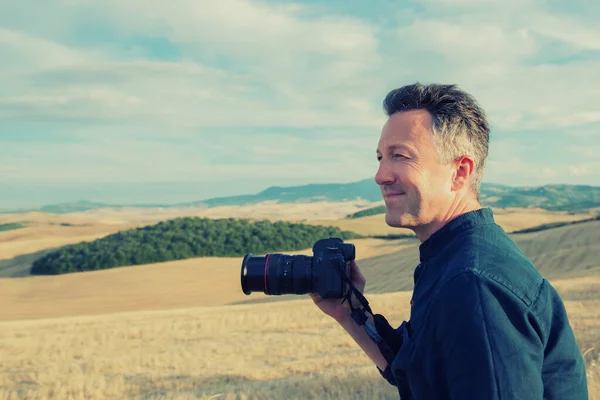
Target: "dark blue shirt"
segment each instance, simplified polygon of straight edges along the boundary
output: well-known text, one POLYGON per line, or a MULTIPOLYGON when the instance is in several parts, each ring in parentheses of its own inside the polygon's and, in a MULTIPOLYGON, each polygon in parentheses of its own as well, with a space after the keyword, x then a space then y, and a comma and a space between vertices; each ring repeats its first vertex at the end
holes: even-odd
POLYGON ((495 221, 491 209, 484 208, 463 214, 451 221, 419 246, 420 262, 414 273, 414 286, 410 318, 394 330, 381 314, 375 316, 377 330, 386 341, 378 346, 390 365, 384 371, 378 370, 387 381, 398 388, 401 400, 470 400, 588 400, 588 392, 585 366, 561 299, 551 284, 541 276, 529 260, 495 221))

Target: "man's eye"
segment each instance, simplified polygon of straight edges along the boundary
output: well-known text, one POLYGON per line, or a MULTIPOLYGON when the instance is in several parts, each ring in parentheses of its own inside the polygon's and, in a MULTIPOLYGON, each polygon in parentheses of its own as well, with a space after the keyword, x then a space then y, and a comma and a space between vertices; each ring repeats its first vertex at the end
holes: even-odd
MULTIPOLYGON (((392 158, 408 158, 408 157, 404 155, 399 153, 396 153, 392 155, 392 158)), ((377 160, 381 162, 382 156, 377 156, 377 160)))

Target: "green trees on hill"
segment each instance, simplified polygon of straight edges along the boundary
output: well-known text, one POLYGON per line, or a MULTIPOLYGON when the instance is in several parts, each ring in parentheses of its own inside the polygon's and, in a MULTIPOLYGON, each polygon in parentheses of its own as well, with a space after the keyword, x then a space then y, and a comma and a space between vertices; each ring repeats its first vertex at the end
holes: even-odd
POLYGON ((382 206, 377 206, 356 212, 352 214, 347 215, 347 218, 352 219, 364 217, 373 215, 382 214, 386 213, 386 206, 384 205, 380 205, 382 206))
POLYGON ((31 273, 35 275, 53 275, 74 272, 98 270, 131 265, 137 265, 206 256, 242 256, 247 253, 262 254, 269 252, 277 252, 296 251, 312 247, 317 240, 329 237, 339 237, 345 240, 361 237, 354 232, 342 231, 336 227, 315 226, 285 222, 255 221, 229 218, 225 219, 213 219, 194 217, 184 217, 140 228, 119 232, 91 242, 84 242, 67 246, 44 256, 33 263, 31 273))
POLYGON ((24 224, 20 223, 16 222, 18 223, 10 223, 0 224, 0 232, 18 229, 24 228, 25 226, 24 224))

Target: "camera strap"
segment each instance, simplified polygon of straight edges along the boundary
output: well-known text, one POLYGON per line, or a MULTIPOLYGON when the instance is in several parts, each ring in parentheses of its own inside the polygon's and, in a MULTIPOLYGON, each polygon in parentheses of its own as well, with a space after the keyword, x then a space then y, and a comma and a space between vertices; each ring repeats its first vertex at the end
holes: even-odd
POLYGON ((368 301, 358 289, 353 284, 343 269, 343 263, 338 263, 337 271, 343 281, 344 281, 348 284, 350 288, 343 297, 342 304, 347 301, 351 311, 351 316, 356 323, 360 326, 363 326, 366 332, 371 339, 377 343, 380 344, 383 340, 373 323, 368 321, 367 312, 374 316, 368 301), (353 292, 354 294, 362 306, 362 308, 355 308, 352 304, 351 297, 353 292))
POLYGON ((399 350, 401 343, 390 338, 396 335, 395 329, 391 328, 383 316, 373 314, 367 299, 363 295, 353 284, 345 272, 343 263, 338 263, 337 271, 343 281, 347 282, 350 288, 346 293, 342 302, 347 301, 351 311, 351 316, 356 323, 363 328, 369 337, 376 343, 387 362, 391 366, 395 357, 399 350), (353 292, 363 308, 355 308, 352 304, 351 297, 353 292), (368 321, 367 312, 373 317, 372 322, 368 321), (394 331, 394 335, 390 335, 390 330, 394 331), (383 331, 377 330, 378 325, 383 331))

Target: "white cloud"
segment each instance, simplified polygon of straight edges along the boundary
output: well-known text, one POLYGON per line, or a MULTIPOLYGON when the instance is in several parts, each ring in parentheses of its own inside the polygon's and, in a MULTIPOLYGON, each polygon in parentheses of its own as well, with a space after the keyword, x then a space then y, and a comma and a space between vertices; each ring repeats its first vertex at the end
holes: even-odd
MULTIPOLYGON (((373 29, 368 23, 348 17, 328 16, 317 19, 301 17, 302 7, 288 6, 280 7, 244 0, 220 0, 198 2, 190 0, 150 3, 138 0, 101 2, 70 1, 63 4, 60 14, 46 3, 39 12, 47 13, 49 20, 45 39, 9 30, 0 31, 0 37, 10 44, 8 56, 18 50, 16 66, 26 65, 30 73, 20 73, 0 80, 8 90, 8 98, 1 99, 4 117, 21 118, 96 119, 149 118, 173 128, 222 125, 252 126, 257 125, 323 126, 340 125, 380 125, 381 111, 363 98, 366 84, 377 77, 371 71, 378 69, 380 61, 373 29), (117 47, 119 38, 140 37, 164 37, 181 51, 182 59, 172 62, 140 60, 140 54, 117 47), (71 40, 68 26, 81 27, 81 19, 89 19, 90 14, 98 17, 90 25, 100 21, 116 35, 115 42, 96 44, 93 51, 83 50, 71 40), (214 59, 222 59, 222 67, 208 68, 214 59), (25 97, 42 101, 23 101, 25 97), (100 90, 104 90, 104 96, 97 97, 100 90)), ((41 27, 30 27, 32 31, 39 32, 41 27)))
POLYGON ((490 160, 487 165, 484 177, 484 182, 491 182, 502 183, 510 185, 535 185, 556 183, 559 184, 588 184, 594 181, 593 177, 598 174, 593 171, 600 171, 600 163, 596 162, 592 162, 572 164, 565 164, 561 163, 558 165, 550 163, 546 165, 516 157, 507 157, 500 160, 490 160))
POLYGON ((563 15, 538 14, 533 17, 530 23, 533 31, 545 37, 558 40, 571 46, 575 49, 584 50, 600 50, 600 30, 597 25, 590 27, 584 25, 581 21, 577 21, 563 15))
MULTIPOLYGON (((40 175, 44 175, 44 184, 142 182, 183 182, 187 181, 218 182, 227 182, 228 180, 259 179, 265 182, 288 180, 333 181, 345 180, 352 181, 364 178, 365 172, 364 165, 350 162, 343 164, 337 160, 313 162, 295 161, 286 162, 285 167, 276 164, 262 163, 239 165, 231 165, 203 162, 201 158, 195 160, 182 153, 175 154, 169 151, 157 152, 149 152, 147 148, 143 147, 139 149, 127 148, 111 149, 105 163, 83 159, 83 154, 69 155, 62 153, 60 157, 47 157, 37 162, 26 162, 22 159, 14 160, 14 169, 0 170, 0 175, 4 182, 27 183, 40 182, 40 175), (145 152, 145 155, 130 156, 137 151, 145 152), (128 157, 128 161, 124 161, 128 157)), ((99 157, 99 153, 93 154, 87 153, 91 157, 99 157)))
POLYGON ((374 40, 371 27, 360 20, 341 17, 326 17, 316 20, 303 19, 290 7, 279 8, 256 1, 240 0, 211 0, 200 2, 189 0, 174 0, 168 3, 158 2, 150 4, 140 0, 119 1, 113 0, 104 2, 100 7, 110 14, 110 18, 121 32, 164 35, 174 42, 188 46, 203 45, 195 51, 217 48, 224 53, 235 51, 235 57, 249 57, 253 59, 265 57, 271 62, 293 65, 303 60, 288 57, 300 53, 333 54, 355 59, 356 52, 367 53, 376 56, 374 40))
POLYGON ((360 135, 358 131, 351 133, 358 138, 352 141, 336 139, 341 133, 325 131, 326 136, 322 139, 315 135, 303 136, 293 136, 272 132, 258 132, 251 135, 242 133, 213 135, 211 139, 188 132, 172 139, 155 131, 148 134, 137 132, 129 134, 126 127, 116 127, 112 130, 103 132, 101 128, 94 127, 75 131, 59 142, 32 143, 24 142, 8 142, 0 148, 0 157, 10 169, 1 170, 2 180, 8 182, 37 182, 42 175, 47 183, 132 182, 156 182, 197 181, 223 182, 248 178, 270 181, 295 180, 350 180, 362 179, 365 174, 375 173, 376 164, 373 152, 368 150, 376 145, 374 136, 360 135))
POLYGON ((575 138, 588 138, 593 141, 594 137, 600 137, 600 126, 593 127, 586 127, 570 129, 565 132, 566 135, 571 136, 575 138))
POLYGON ((578 158, 600 159, 600 145, 592 143, 584 147, 580 145, 574 146, 568 146, 567 149, 571 152, 576 154, 578 158))
POLYGON ((508 8, 504 5, 487 9, 476 8, 477 13, 467 7, 464 12, 455 18, 425 16, 409 25, 398 29, 397 37, 405 43, 410 56, 404 63, 410 69, 418 70, 420 65, 426 65, 428 60, 435 60, 435 67, 428 65, 424 67, 422 79, 417 72, 410 75, 422 81, 442 81, 446 83, 457 83, 476 97, 487 112, 495 128, 504 130, 541 129, 568 127, 600 122, 596 100, 600 94, 600 81, 595 78, 600 67, 600 61, 569 59, 581 50, 593 50, 600 45, 600 30, 595 27, 584 26, 571 19, 560 19, 531 4, 524 4, 511 20, 502 13, 508 8), (549 47, 549 40, 559 41, 560 46, 555 48, 549 47))
POLYGON ((9 97, 0 100, 4 110, 0 115, 15 118, 49 117, 71 119, 124 118, 128 117, 158 119, 172 127, 223 125, 288 125, 292 126, 333 125, 379 125, 381 112, 364 98, 364 83, 374 78, 367 76, 378 64, 377 44, 370 26, 361 21, 342 17, 313 20, 298 18, 293 8, 276 8, 241 0, 198 2, 183 0, 167 3, 149 3, 132 0, 124 2, 106 2, 101 5, 86 5, 87 10, 94 15, 104 15, 118 34, 141 36, 163 35, 181 49, 184 60, 171 62, 140 60, 118 60, 123 54, 104 46, 94 53, 67 47, 45 39, 35 40, 4 29, 4 36, 11 38, 11 46, 24 54, 21 58, 30 69, 37 68, 36 72, 5 76, 9 97), (222 57, 231 68, 207 68, 203 58, 222 57), (23 102, 24 98, 42 100, 23 102))
MULTIPOLYGON (((426 0, 424 12, 402 8, 402 25, 338 15, 310 15, 310 5, 278 5, 246 0, 174 0, 170 2, 51 0, 27 11, 22 4, 0 4, 0 60, 0 135, 10 131, 12 122, 44 121, 49 131, 90 139, 87 146, 56 148, 52 154, 19 152, 26 158, 10 158, 19 169, 2 170, 3 179, 50 179, 68 181, 115 179, 123 180, 232 179, 244 176, 284 179, 286 174, 299 179, 336 178, 346 173, 362 177, 376 168, 373 153, 384 117, 380 107, 387 89, 417 80, 456 83, 475 95, 487 112, 496 131, 560 130, 582 140, 596 140, 600 118, 596 101, 600 96, 600 82, 596 78, 600 62, 585 59, 579 51, 599 49, 600 30, 585 16, 560 16, 545 9, 546 5, 539 1, 426 0), (177 50, 171 62, 148 58, 143 40, 159 38, 177 50), (247 137, 239 136, 232 148, 214 139, 226 129, 248 128, 247 137), (305 138, 292 138, 284 128, 278 135, 257 128, 275 126, 305 128, 305 138), (248 152, 252 165, 235 165, 241 151, 248 152), (168 145, 169 138, 187 139, 187 146, 168 145), (280 167, 275 169, 265 159, 282 159, 280 167), (393 26, 391 33, 382 26, 393 26)), ((512 149, 491 146, 496 158, 487 166, 490 175, 501 180, 569 179, 569 172, 582 177, 594 171, 592 163, 555 166, 552 161, 529 161, 513 157, 512 149)))
POLYGON ((499 9, 510 10, 514 10, 514 8, 533 5, 540 2, 533 0, 507 0, 500 2, 493 0, 419 0, 418 3, 426 6, 435 8, 442 7, 447 10, 448 8, 455 10, 460 8, 461 11, 471 9, 475 6, 485 6, 488 11, 493 10, 495 11, 499 9))
POLYGON ((546 168, 542 168, 540 171, 540 175, 547 177, 555 177, 559 175, 555 169, 546 168))
POLYGON ((381 66, 373 27, 363 21, 347 17, 331 16, 314 19, 302 18, 293 7, 280 7, 244 0, 218 0, 198 2, 191 0, 177 0, 167 3, 156 2, 151 5, 142 0, 118 1, 114 0, 102 5, 110 13, 111 19, 119 31, 136 35, 163 35, 182 49, 186 58, 206 58, 212 56, 223 57, 231 63, 233 69, 251 80, 258 81, 270 87, 273 92, 283 95, 293 106, 308 97, 313 107, 328 101, 321 96, 331 89, 343 90, 342 86, 381 66))
POLYGON ((20 71, 25 70, 37 69, 41 66, 48 67, 55 67, 68 66, 81 62, 84 58, 80 53, 60 44, 47 39, 30 35, 26 33, 17 31, 0 28, 0 60, 2 60, 1 70, 16 70, 20 71))
POLYGON ((595 101, 600 93, 600 84, 590 80, 600 66, 600 61, 580 61, 561 65, 515 66, 507 70, 501 75, 475 76, 468 81, 470 86, 479 88, 480 97, 495 116, 494 119, 498 127, 517 130, 524 129, 543 129, 574 126, 600 121, 595 101))
POLYGON ((50 8, 41 10, 57 18, 57 24, 50 24, 48 39, 8 30, 0 30, 0 43, 8 43, 9 52, 19 51, 16 64, 36 68, 37 72, 6 76, 0 80, 9 96, 1 100, 4 109, 0 115, 13 118, 98 119, 147 119, 174 129, 220 125, 253 126, 283 125, 292 126, 367 126, 377 130, 383 119, 379 103, 392 82, 407 83, 412 80, 456 82, 479 98, 497 129, 545 128, 553 126, 569 127, 599 121, 595 100, 600 92, 600 83, 591 79, 600 66, 598 62, 583 61, 554 65, 534 65, 535 56, 543 50, 547 39, 558 40, 575 50, 596 48, 600 34, 596 27, 582 24, 572 18, 559 18, 543 10, 538 2, 521 2, 517 14, 509 18, 507 4, 490 4, 486 1, 468 1, 457 4, 440 1, 426 1, 427 13, 399 29, 392 55, 384 56, 376 25, 350 17, 324 16, 317 19, 303 17, 306 6, 281 6, 245 0, 205 1, 177 0, 167 3, 111 0, 103 3, 67 2, 59 15, 50 8), (84 50, 58 42, 68 36, 68 28, 55 26, 81 26, 77 20, 86 14, 98 16, 118 37, 164 37, 180 50, 183 59, 172 62, 141 60, 139 55, 113 46, 114 42, 84 50), (206 67, 216 59, 223 59, 220 67, 206 67), (23 98, 40 100, 23 103, 23 98))
POLYGON ((588 165, 578 164, 576 165, 569 165, 568 167, 569 173, 576 176, 583 175, 589 175, 591 172, 588 165))
POLYGON ((124 118, 149 119, 173 128, 226 125, 235 126, 265 126, 272 125, 295 126, 336 126, 340 125, 379 126, 381 117, 369 112, 369 105, 355 93, 356 98, 338 100, 335 94, 312 102, 307 97, 307 93, 295 97, 293 93, 301 93, 301 88, 287 88, 279 93, 275 92, 276 88, 265 89, 257 87, 243 78, 223 71, 191 64, 143 61, 82 64, 75 67, 55 69, 24 77, 21 91, 30 94, 0 98, 0 116, 20 118, 48 117, 87 120, 124 118), (32 79, 38 84, 28 84, 32 79))
POLYGON ((501 25, 490 24, 485 21, 453 21, 426 19, 415 20, 410 26, 398 28, 398 37, 406 42, 407 46, 413 50, 433 52, 443 55, 445 59, 451 61, 450 65, 454 68, 462 67, 473 64, 490 68, 505 65, 533 53, 538 50, 538 45, 533 37, 528 35, 526 29, 520 28, 512 28, 501 25))

